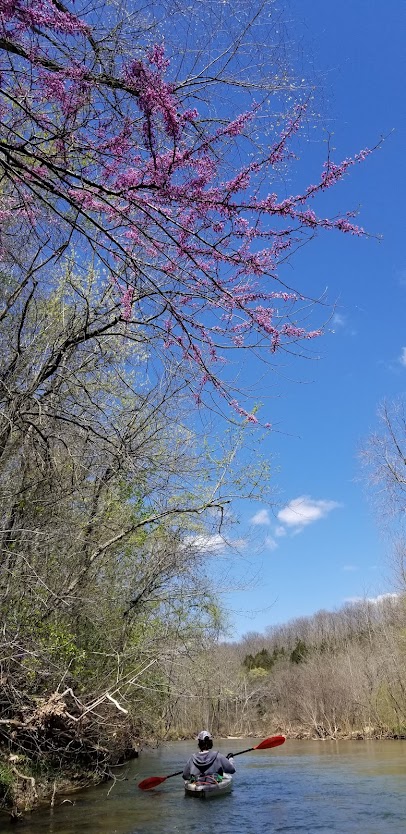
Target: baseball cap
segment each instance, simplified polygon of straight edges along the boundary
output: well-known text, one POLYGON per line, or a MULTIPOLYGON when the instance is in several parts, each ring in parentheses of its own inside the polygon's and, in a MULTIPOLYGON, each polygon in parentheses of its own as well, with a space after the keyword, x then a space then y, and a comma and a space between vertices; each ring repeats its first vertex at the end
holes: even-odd
POLYGON ((203 730, 198 734, 197 739, 197 740, 202 741, 206 739, 212 740, 212 735, 207 730, 203 730))

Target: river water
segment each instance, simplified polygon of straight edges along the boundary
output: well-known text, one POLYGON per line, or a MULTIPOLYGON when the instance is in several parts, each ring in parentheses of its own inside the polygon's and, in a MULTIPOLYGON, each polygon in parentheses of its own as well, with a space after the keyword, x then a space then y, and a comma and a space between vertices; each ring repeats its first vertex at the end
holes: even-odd
MULTIPOLYGON (((406 834, 406 741, 360 742, 325 742, 287 741, 282 747, 245 754, 235 760, 236 770, 233 793, 208 802, 184 796, 181 776, 167 780, 158 789, 143 793, 137 787, 137 782, 150 775, 166 775, 181 768, 194 748, 194 744, 182 742, 170 743, 157 750, 145 751, 129 765, 116 770, 118 780, 71 796, 72 804, 57 799, 54 809, 38 812, 16 826, 0 820, 1 834, 151 834, 406 834)), ((219 748, 224 752, 240 750, 259 742, 241 739, 237 741, 223 741, 219 748)))

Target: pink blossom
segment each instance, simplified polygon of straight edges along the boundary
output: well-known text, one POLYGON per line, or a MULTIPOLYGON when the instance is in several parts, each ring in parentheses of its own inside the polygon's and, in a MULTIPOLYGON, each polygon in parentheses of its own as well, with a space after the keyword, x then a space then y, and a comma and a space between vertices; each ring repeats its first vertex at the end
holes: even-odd
MULTIPOLYGON (((16 51, 11 50, 1 89, 16 103, 1 114, 0 137, 18 165, 25 165, 24 176, 18 176, 18 199, 11 179, 12 199, 2 197, 0 215, 3 225, 30 220, 36 227, 67 232, 80 253, 94 256, 117 277, 112 281, 124 322, 130 322, 136 296, 140 318, 177 360, 196 370, 193 392, 198 405, 206 386, 228 399, 227 387, 220 372, 228 348, 245 350, 265 341, 271 352, 321 336, 320 330, 302 327, 299 320, 300 294, 284 290, 278 279, 278 268, 293 247, 319 230, 364 235, 349 211, 342 216, 324 217, 315 208, 315 199, 342 179, 355 163, 362 162, 370 153, 367 149, 338 163, 328 158, 318 180, 299 193, 279 194, 275 186, 275 169, 291 155, 292 137, 300 130, 305 105, 296 106, 261 158, 245 158, 245 133, 258 112, 258 106, 213 130, 195 108, 186 108, 170 77, 171 67, 161 42, 142 52, 139 43, 125 63, 112 61, 112 87, 98 67, 87 37, 97 23, 94 14, 83 12, 84 21, 49 0, 0 0, 0 24, 16 51)), ((246 422, 257 423, 257 417, 234 401, 230 405, 246 422)))
POLYGON ((224 134, 229 136, 234 137, 242 133, 247 124, 252 120, 254 114, 253 111, 248 111, 248 112, 241 114, 234 120, 228 124, 224 130, 224 134))
POLYGON ((134 293, 133 287, 129 286, 122 292, 121 299, 122 316, 125 321, 130 321, 132 313, 132 305, 134 293))
POLYGON ((67 34, 86 33, 89 29, 88 25, 77 17, 68 11, 63 11, 57 8, 56 5, 49 0, 35 0, 35 3, 30 0, 0 0, 0 14, 4 21, 10 21, 14 18, 25 28, 35 27, 48 29, 67 34))
POLYGON ((155 65, 161 74, 169 67, 169 60, 165 56, 165 49, 163 44, 155 44, 148 50, 147 55, 148 59, 150 63, 155 65))

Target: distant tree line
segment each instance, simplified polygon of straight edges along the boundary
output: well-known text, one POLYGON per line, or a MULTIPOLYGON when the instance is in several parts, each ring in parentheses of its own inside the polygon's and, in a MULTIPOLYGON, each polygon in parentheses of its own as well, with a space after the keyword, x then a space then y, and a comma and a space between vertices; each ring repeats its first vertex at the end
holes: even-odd
POLYGON ((375 601, 367 600, 347 604, 336 612, 321 611, 311 617, 296 619, 284 625, 270 628, 263 634, 250 634, 237 643, 221 643, 200 659, 198 678, 190 665, 179 664, 173 676, 172 687, 177 696, 177 710, 168 727, 171 731, 189 733, 200 723, 209 725, 217 734, 230 735, 265 734, 279 730, 293 737, 334 738, 397 737, 406 735, 406 596, 400 593, 387 595, 375 601))

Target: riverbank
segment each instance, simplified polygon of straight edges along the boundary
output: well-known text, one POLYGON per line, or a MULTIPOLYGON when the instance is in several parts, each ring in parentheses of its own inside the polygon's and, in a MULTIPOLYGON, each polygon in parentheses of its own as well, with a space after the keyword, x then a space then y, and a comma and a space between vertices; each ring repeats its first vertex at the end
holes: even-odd
POLYGON ((378 728, 368 727, 350 732, 343 732, 338 729, 334 731, 330 731, 323 727, 319 726, 313 730, 303 729, 299 729, 295 731, 277 730, 285 735, 287 739, 301 741, 301 740, 310 741, 374 741, 397 740, 406 740, 406 733, 393 731, 386 728, 378 728))
POLYGON ((19 760, 23 757, 12 756, 0 757, 0 813, 4 812, 12 819, 16 820, 35 810, 48 806, 53 807, 56 801, 60 801, 63 796, 70 795, 89 787, 98 784, 102 781, 100 774, 83 773, 77 772, 73 769, 62 774, 57 772, 39 773, 25 762, 19 760))
POLYGON ((6 811, 14 820, 44 804, 52 806, 56 798, 111 779, 115 767, 138 756, 139 738, 133 721, 123 710, 117 709, 117 701, 110 697, 99 697, 90 707, 83 703, 69 687, 63 692, 56 691, 44 698, 20 696, 17 703, 11 699, 13 694, 10 683, 2 688, 4 712, 0 720, 0 810, 6 811))
MULTIPOLYGON (((26 757, 9 754, 0 754, 0 817, 3 813, 12 819, 17 820, 32 812, 45 807, 52 808, 63 801, 70 801, 66 798, 83 790, 114 779, 114 768, 118 766, 112 762, 103 771, 99 769, 92 770, 79 767, 73 764, 62 769, 56 769, 45 765, 40 767, 27 761, 26 757)), ((138 750, 127 750, 123 763, 138 757, 138 750)))

